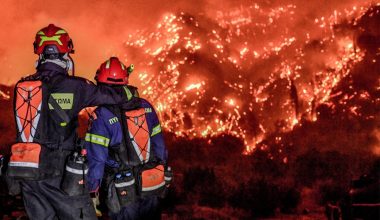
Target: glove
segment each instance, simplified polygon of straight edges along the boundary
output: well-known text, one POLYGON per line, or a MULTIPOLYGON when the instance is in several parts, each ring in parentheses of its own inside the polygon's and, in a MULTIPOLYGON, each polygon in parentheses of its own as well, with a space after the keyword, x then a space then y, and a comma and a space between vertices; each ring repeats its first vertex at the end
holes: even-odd
POLYGON ((91 192, 90 195, 92 199, 93 204, 96 214, 97 217, 101 217, 102 216, 102 212, 98 209, 97 210, 97 206, 100 204, 99 197, 99 193, 95 192, 91 192))

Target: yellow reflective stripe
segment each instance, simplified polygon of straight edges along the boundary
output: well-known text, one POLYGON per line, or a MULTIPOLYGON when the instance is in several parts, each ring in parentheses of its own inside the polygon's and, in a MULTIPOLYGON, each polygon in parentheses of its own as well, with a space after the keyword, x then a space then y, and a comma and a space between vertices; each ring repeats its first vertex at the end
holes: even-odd
MULTIPOLYGON (((55 100, 60 107, 64 110, 71 110, 73 106, 74 96, 74 94, 72 93, 52 93, 51 95, 55 100)), ((49 102, 49 109, 54 109, 53 107, 49 102)))
POLYGON ((123 87, 128 99, 128 101, 132 99, 133 96, 131 92, 128 88, 127 86, 123 86, 123 87))
POLYGON ((139 97, 139 94, 137 90, 135 90, 134 97, 139 97))
POLYGON ((110 140, 107 138, 99 135, 88 133, 87 132, 85 139, 85 141, 100 145, 105 146, 103 147, 108 147, 109 145, 110 140))
POLYGON ((45 36, 45 33, 43 31, 39 31, 37 34, 37 35, 41 35, 45 36))
POLYGON ((158 125, 153 128, 152 131, 151 137, 152 137, 157 134, 161 132, 161 127, 159 123, 158 125))
POLYGON ((41 40, 39 46, 41 46, 44 42, 49 41, 54 41, 58 43, 59 45, 63 45, 59 38, 60 38, 60 35, 58 35, 50 37, 46 36, 40 36, 41 40))
POLYGON ((67 32, 65 30, 61 29, 62 30, 58 30, 55 34, 66 34, 67 32))
POLYGON ((111 59, 107 60, 106 67, 106 69, 109 69, 110 67, 110 60, 111 59))

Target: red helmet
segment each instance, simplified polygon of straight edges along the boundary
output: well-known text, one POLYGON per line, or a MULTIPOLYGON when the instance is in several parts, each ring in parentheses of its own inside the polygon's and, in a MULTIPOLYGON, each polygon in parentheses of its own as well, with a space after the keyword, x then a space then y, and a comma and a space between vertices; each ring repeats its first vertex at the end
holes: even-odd
POLYGON ((36 54, 40 54, 44 53, 45 46, 50 45, 55 45, 59 53, 72 53, 74 52, 73 48, 73 44, 71 39, 66 31, 63 29, 54 25, 55 24, 49 24, 48 26, 42 29, 36 34, 35 41, 33 44, 34 46, 34 53, 36 54))
POLYGON ((113 84, 120 85, 124 85, 128 84, 128 81, 129 75, 133 70, 134 67, 132 63, 129 67, 127 67, 122 63, 120 61, 117 57, 111 57, 110 59, 103 63, 101 65, 97 71, 96 74, 95 79, 98 83, 113 84))

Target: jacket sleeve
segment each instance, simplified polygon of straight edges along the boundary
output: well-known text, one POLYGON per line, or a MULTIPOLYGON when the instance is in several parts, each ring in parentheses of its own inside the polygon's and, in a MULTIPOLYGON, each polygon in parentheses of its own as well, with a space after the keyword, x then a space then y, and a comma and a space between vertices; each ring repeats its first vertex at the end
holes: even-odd
POLYGON ((168 155, 163 136, 162 131, 162 129, 157 115, 153 107, 151 105, 151 113, 149 113, 149 124, 151 125, 150 130, 151 142, 153 146, 153 149, 155 156, 159 158, 162 162, 166 163, 168 155))
POLYGON ((99 85, 97 86, 91 82, 87 80, 83 80, 80 83, 79 89, 80 88, 79 94, 81 98, 81 102, 80 104, 82 105, 80 109, 91 106, 107 105, 111 105, 118 104, 125 102, 126 98, 123 93, 119 93, 115 90, 110 87, 99 85))
POLYGON ((103 114, 97 114, 97 119, 92 122, 91 129, 87 132, 85 140, 85 147, 87 150, 87 155, 89 170, 87 177, 88 178, 87 182, 90 191, 97 191, 101 183, 102 178, 104 174, 104 168, 108 160, 108 148, 114 146, 118 146, 121 142, 121 126, 116 120, 110 121, 111 117, 104 116, 103 114), (110 123, 115 122, 117 123, 110 123))

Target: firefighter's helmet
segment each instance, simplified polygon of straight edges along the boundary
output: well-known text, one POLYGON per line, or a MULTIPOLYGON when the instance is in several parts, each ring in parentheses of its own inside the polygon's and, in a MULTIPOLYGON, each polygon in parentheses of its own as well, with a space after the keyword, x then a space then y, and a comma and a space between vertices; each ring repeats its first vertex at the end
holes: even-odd
POLYGON ((111 84, 120 85, 127 85, 128 83, 129 74, 133 71, 133 64, 132 64, 128 67, 127 67, 116 57, 112 57, 100 65, 102 66, 99 67, 99 68, 96 73, 95 80, 99 83, 111 84))
POLYGON ((34 43, 33 42, 34 48, 34 53, 39 55, 45 53, 55 53, 57 52, 61 54, 72 53, 74 52, 73 47, 73 43, 67 32, 63 29, 54 25, 55 24, 49 24, 48 26, 44 28, 37 32, 34 43))

